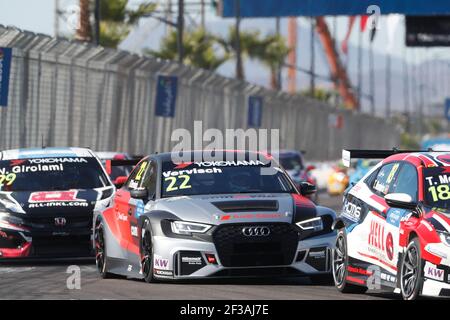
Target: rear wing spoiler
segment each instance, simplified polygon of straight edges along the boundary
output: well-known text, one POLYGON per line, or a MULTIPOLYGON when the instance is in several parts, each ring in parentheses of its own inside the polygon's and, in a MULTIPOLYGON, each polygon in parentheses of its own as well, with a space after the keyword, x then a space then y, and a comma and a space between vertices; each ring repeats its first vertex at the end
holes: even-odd
POLYGON ((127 160, 106 160, 105 165, 105 169, 108 175, 110 175, 112 171, 112 167, 115 166, 135 166, 139 163, 141 159, 139 158, 135 159, 127 160))
POLYGON ((402 153, 413 153, 428 152, 433 150, 400 150, 395 148, 390 150, 362 150, 352 149, 348 150, 344 149, 342 151, 342 161, 344 166, 350 167, 352 159, 384 159, 392 155, 402 153))

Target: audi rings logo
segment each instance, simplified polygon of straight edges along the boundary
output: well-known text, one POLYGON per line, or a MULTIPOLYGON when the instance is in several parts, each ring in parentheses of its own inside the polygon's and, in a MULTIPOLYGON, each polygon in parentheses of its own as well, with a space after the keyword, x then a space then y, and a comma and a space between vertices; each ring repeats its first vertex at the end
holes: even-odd
POLYGON ((269 227, 261 226, 257 226, 255 227, 245 227, 242 229, 242 233, 244 236, 251 237, 264 237, 270 235, 270 229, 269 227))

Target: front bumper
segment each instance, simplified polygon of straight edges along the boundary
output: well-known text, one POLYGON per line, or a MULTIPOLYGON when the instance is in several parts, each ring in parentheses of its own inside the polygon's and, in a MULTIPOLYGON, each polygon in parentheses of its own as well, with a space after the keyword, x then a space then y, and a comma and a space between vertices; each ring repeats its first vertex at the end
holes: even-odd
POLYGON ((16 259, 19 260, 26 259, 47 258, 87 257, 93 255, 91 241, 92 233, 91 228, 42 229, 36 230, 23 229, 19 227, 2 223, 0 226, 0 261, 16 259))
POLYGON ((450 283, 446 283, 439 281, 431 279, 425 279, 424 282, 422 289, 422 295, 432 297, 450 297, 450 283))
POLYGON ((330 274, 331 251, 335 241, 335 232, 327 234, 299 241, 298 240, 292 260, 282 264, 272 263, 261 265, 266 260, 257 261, 246 265, 232 266, 223 263, 217 250, 216 245, 212 242, 171 238, 160 236, 153 236, 154 258, 154 278, 167 279, 223 278, 233 277, 292 276, 330 274))

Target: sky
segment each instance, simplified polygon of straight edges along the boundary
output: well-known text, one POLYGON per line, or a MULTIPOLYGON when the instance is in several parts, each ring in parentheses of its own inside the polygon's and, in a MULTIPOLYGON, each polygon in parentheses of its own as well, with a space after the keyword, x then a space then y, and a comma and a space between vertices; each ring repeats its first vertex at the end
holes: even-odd
MULTIPOLYGON (((21 29, 50 35, 54 35, 54 31, 55 3, 58 2, 61 10, 70 12, 77 3, 77 0, 0 0, 0 24, 15 26, 21 29)), ((404 46, 403 42, 404 32, 403 22, 400 22, 395 33, 393 49, 393 54, 401 57, 404 52, 404 46)), ((387 28, 385 18, 383 18, 379 25, 381 29, 374 43, 374 49, 381 52, 386 50, 387 34, 386 30, 387 28)), ((450 59, 450 50, 446 49, 428 49, 425 54, 416 54, 418 60, 436 57, 443 57, 450 59)), ((71 32, 71 27, 75 22, 63 17, 59 21, 60 32, 66 34, 71 32)), ((347 27, 347 17, 341 17, 337 19, 338 38, 343 38, 347 27)), ((357 44, 358 40, 357 24, 356 23, 349 43, 357 44)), ((222 18, 216 16, 210 8, 207 12, 207 20, 211 22, 222 18)), ((252 28, 252 20, 244 20, 243 27, 252 28)), ((130 0, 130 5, 135 6, 143 0, 130 0)), ((299 24, 306 24, 306 20, 300 17, 299 24)), ((366 38, 362 46, 368 46, 369 43, 366 38)), ((267 23, 275 24, 272 20, 266 19, 267 23)), ((167 0, 158 0, 162 4, 167 3, 167 0)), ((407 54, 406 58, 413 60, 407 54)), ((226 19, 228 22, 233 20, 226 19)), ((177 1, 172 0, 173 3, 177 1)))
MULTIPOLYGON (((59 4, 60 11, 72 12, 79 0, 0 0, 0 24, 15 26, 24 30, 51 35, 55 34, 55 3, 59 4)), ((446 48, 420 49, 405 49, 404 42, 404 22, 401 18, 392 38, 391 54, 397 59, 393 68, 401 68, 401 59, 405 58, 410 63, 421 63, 426 60, 431 61, 438 59, 450 60, 450 50, 446 48)), ((149 46, 155 49, 158 47, 165 28, 160 23, 150 17, 139 22, 139 27, 130 34, 129 39, 125 40, 120 48, 139 53, 143 46, 149 46)), ((383 16, 379 25, 380 29, 377 33, 373 46, 375 53, 381 56, 380 68, 384 68, 384 60, 383 56, 387 50, 389 40, 387 18, 383 16)), ((307 18, 298 18, 300 32, 298 37, 299 47, 303 46, 303 50, 298 50, 298 64, 303 67, 308 67, 309 59, 306 52, 309 43, 308 22, 307 18)), ((229 25, 233 24, 234 19, 223 19, 217 16, 211 7, 207 6, 206 24, 209 29, 216 33, 223 34, 227 32, 229 25)), ((260 29, 266 32, 275 32, 275 19, 243 19, 242 29, 260 29)), ((66 14, 59 19, 60 34, 69 34, 73 32, 77 22, 76 15, 66 14)), ((350 50, 350 66, 355 65, 355 48, 358 44, 359 21, 357 21, 353 30, 349 46, 353 46, 354 51, 350 50)), ((336 19, 338 41, 341 42, 347 29, 348 17, 340 17, 336 19)), ((233 76, 234 70, 233 62, 227 62, 218 72, 228 76, 233 76)), ((199 21, 199 15, 186 16, 186 26, 192 25, 192 21, 199 21)), ((325 60, 325 56, 318 43, 316 53, 318 60, 325 60)), ((363 47, 368 48, 369 44, 368 38, 369 34, 366 31, 363 35, 363 47)), ((287 34, 287 19, 282 19, 282 33, 287 34)), ((251 61, 247 61, 245 69, 252 70, 257 66, 251 61)), ((260 84, 267 79, 262 80, 259 73, 251 81, 260 84)), ((130 6, 135 6, 144 0, 130 0, 130 6)), ((327 18, 332 33, 333 19, 327 18)), ((304 84, 299 86, 307 85, 307 77, 298 77, 304 80, 304 84)), ((159 0, 159 4, 167 4, 167 0, 159 0)), ((328 70, 322 70, 321 74, 327 74, 328 70)), ((380 78, 384 72, 380 70, 380 78)), ((172 0, 173 4, 177 0, 172 0)))

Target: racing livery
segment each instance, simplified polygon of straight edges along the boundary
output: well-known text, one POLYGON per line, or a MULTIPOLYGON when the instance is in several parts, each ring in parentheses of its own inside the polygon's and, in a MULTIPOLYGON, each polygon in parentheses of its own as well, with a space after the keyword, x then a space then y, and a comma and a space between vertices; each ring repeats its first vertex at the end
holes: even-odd
POLYGON ((135 168, 122 188, 116 191, 112 205, 97 216, 95 222, 94 244, 98 269, 102 277, 117 274, 144 279, 148 282, 157 280, 215 277, 311 275, 316 276, 330 275, 330 255, 335 236, 331 228, 336 215, 332 210, 314 205, 305 195, 315 191, 314 186, 304 183, 300 193, 284 170, 277 164, 272 165, 269 157, 258 154, 263 160, 252 160, 256 154, 243 151, 223 151, 223 158, 213 161, 206 161, 202 152, 187 152, 194 161, 173 162, 171 153, 157 154, 143 158, 135 168))
POLYGON ((41 148, 37 149, 19 149, 0 152, 0 260, 27 258, 39 258, 82 257, 93 255, 91 241, 93 221, 93 211, 105 208, 111 200, 114 191, 114 187, 109 179, 100 162, 90 150, 82 148, 41 148))
POLYGON ((404 299, 411 300, 421 295, 436 296, 450 296, 450 153, 442 152, 414 152, 355 150, 343 150, 344 162, 348 162, 352 157, 363 158, 386 158, 372 169, 358 182, 345 192, 342 212, 339 216, 334 227, 338 232, 335 249, 333 251, 332 263, 335 285, 341 292, 364 292, 368 289, 388 289, 401 294, 404 299))

